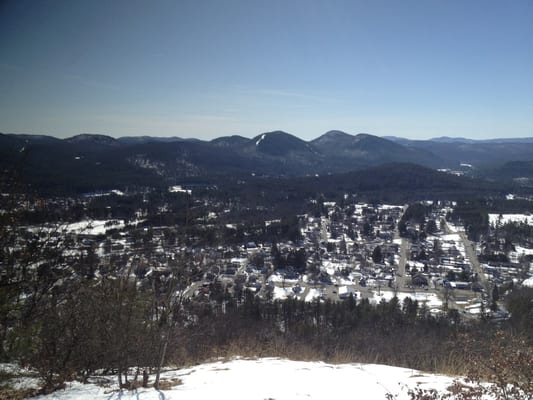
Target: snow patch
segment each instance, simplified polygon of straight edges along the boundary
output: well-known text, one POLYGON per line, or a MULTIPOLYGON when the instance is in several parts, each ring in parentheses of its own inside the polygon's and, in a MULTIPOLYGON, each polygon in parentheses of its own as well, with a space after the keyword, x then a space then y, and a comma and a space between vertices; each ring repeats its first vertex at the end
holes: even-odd
POLYGON ((306 302, 311 302, 318 298, 319 298, 322 296, 322 292, 320 289, 314 288, 310 288, 309 291, 306 296, 305 299, 306 302))
POLYGON ((62 225, 59 230, 65 233, 70 233, 92 235, 96 235, 105 234, 108 230, 117 229, 123 229, 126 225, 124 220, 86 220, 83 221, 62 225))
POLYGON ((524 223, 528 225, 533 225, 533 216, 526 214, 489 214, 489 223, 496 226, 500 224, 503 225, 514 222, 519 223, 524 223))
POLYGON ((533 288, 533 277, 531 277, 527 279, 522 282, 522 286, 533 288))
POLYGON ((408 297, 413 301, 417 300, 419 304, 425 303, 429 308, 439 308, 443 306, 443 302, 438 297, 435 293, 427 292, 397 292, 381 290, 379 296, 376 292, 374 295, 374 302, 379 303, 383 299, 390 302, 395 295, 398 299, 400 303, 403 303, 404 299, 408 297))
POLYGON ((266 135, 267 134, 263 134, 256 142, 256 146, 258 146, 261 142, 262 141, 265 139, 266 135))

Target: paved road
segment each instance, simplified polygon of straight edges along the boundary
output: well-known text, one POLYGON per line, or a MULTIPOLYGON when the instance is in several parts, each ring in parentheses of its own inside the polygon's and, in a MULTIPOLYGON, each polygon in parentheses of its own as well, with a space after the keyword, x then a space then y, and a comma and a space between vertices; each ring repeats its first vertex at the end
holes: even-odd
POLYGON ((328 229, 330 224, 330 220, 326 217, 321 217, 321 240, 323 241, 327 241, 328 239, 328 229))
POLYGON ((398 267, 398 274, 396 278, 397 285, 400 290, 406 288, 406 270, 407 256, 409 249, 409 242, 406 238, 402 238, 401 241, 400 251, 400 255, 398 267))
POLYGON ((459 234, 464 245, 465 249, 466 255, 472 266, 473 271, 477 273, 479 277, 479 280, 485 290, 486 293, 489 293, 490 286, 488 281, 482 269, 480 264, 475 250, 474 245, 467 237, 466 233, 460 232, 459 234))
MULTIPOLYGON (((407 258, 410 246, 410 242, 405 238, 400 237, 397 223, 394 234, 394 239, 401 239, 400 254, 397 273, 396 280, 397 289, 400 290, 405 289, 406 285, 406 272, 405 267, 407 262, 407 258)), ((405 212, 406 208, 405 206, 402 211, 405 212)))
MULTIPOLYGON (((477 273, 480 281, 486 293, 490 293, 489 292, 490 285, 482 269, 477 256, 474 245, 468 238, 464 231, 460 231, 456 233, 458 233, 462 241, 464 246, 467 259, 469 260, 472 266, 473 271, 477 273)), ((449 227, 447 223, 445 225, 446 229, 446 233, 453 233, 449 227)))
POLYGON ((309 294, 310 288, 308 285, 305 285, 303 288, 303 290, 300 296, 300 298, 305 300, 308 294, 309 294))

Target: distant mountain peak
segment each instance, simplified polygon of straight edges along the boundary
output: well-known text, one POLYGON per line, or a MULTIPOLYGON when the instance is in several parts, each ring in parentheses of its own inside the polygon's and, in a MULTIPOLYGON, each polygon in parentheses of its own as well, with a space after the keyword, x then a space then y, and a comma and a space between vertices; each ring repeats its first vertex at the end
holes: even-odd
POLYGON ((330 130, 323 135, 321 136, 333 138, 344 137, 351 137, 354 135, 351 135, 343 131, 339 130, 330 130))
POLYGON ((296 137, 296 136, 281 130, 274 130, 276 131, 265 132, 258 136, 267 136, 271 137, 280 136, 288 136, 297 138, 296 137))
POLYGON ((77 135, 65 139, 66 142, 75 143, 89 142, 93 143, 102 144, 116 144, 118 140, 110 136, 99 134, 93 134, 85 133, 77 135))
POLYGON ((358 134, 354 136, 356 137, 365 138, 378 138, 382 139, 378 136, 367 133, 358 133, 358 134))
POLYGON ((345 132, 338 130, 332 130, 327 132, 315 139, 311 141, 312 144, 320 146, 332 144, 345 143, 352 142, 355 137, 345 132))
POLYGON ((217 138, 210 141, 211 144, 222 147, 228 147, 244 145, 251 141, 249 140, 251 139, 238 135, 233 135, 229 136, 226 136, 217 138))
POLYGON ((291 152, 312 152, 308 143, 297 137, 286 132, 277 130, 279 131, 266 132, 252 139, 257 152, 277 156, 281 156, 291 152))
MULTIPOLYGON (((268 131, 251 138, 234 135, 206 141, 164 137, 125 137, 117 139, 104 135, 82 134, 66 139, 37 135, 0 134, 0 169, 21 162, 21 149, 29 149, 24 153, 36 173, 34 183, 46 187, 61 174, 67 174, 70 184, 74 185, 82 175, 94 184, 100 179, 107 180, 115 187, 114 177, 118 170, 126 171, 123 175, 136 184, 142 180, 149 182, 154 179, 248 174, 252 171, 267 176, 298 176, 344 172, 392 162, 409 162, 436 168, 457 169, 461 163, 473 165, 477 171, 489 167, 493 169, 511 161, 531 161, 533 152, 533 138, 477 140, 471 142, 454 142, 446 143, 427 140, 410 140, 396 141, 366 133, 354 135, 338 130, 332 130, 312 141, 308 142, 281 130, 268 131), (104 169, 110 176, 105 178, 101 173, 104 169), (83 162, 78 158, 83 155, 83 162)), ((504 172, 493 171, 493 176, 516 177, 530 177, 530 164, 508 164, 504 172)))
POLYGON ((459 137, 454 137, 443 136, 439 137, 430 139, 430 141, 444 143, 471 143, 475 141, 476 140, 459 137))
POLYGON ((331 130, 310 142, 321 145, 328 143, 334 143, 332 142, 353 144, 362 140, 371 139, 375 139, 377 140, 382 139, 377 136, 366 133, 360 133, 356 135, 349 134, 343 131, 337 130, 331 130))
POLYGON ((301 141, 303 142, 303 140, 293 135, 286 132, 279 130, 275 130, 277 131, 265 132, 255 137, 253 140, 257 143, 258 140, 281 140, 285 139, 301 141))

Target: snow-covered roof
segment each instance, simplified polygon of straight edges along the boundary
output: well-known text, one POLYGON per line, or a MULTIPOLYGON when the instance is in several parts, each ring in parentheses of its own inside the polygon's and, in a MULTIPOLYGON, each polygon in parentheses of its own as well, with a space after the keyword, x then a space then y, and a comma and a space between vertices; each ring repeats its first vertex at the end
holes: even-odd
POLYGON ((527 279, 522 282, 522 286, 530 287, 533 288, 533 277, 531 277, 527 279))

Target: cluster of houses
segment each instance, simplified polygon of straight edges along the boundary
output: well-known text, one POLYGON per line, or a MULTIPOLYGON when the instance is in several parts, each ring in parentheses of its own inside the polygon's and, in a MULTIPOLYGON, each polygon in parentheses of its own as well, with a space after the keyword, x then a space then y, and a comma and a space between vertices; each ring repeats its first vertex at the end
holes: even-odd
MULTIPOLYGON (((185 269, 190 277, 187 295, 207 302, 214 296, 213 292, 223 286, 225 294, 240 298, 246 290, 264 299, 284 299, 290 297, 307 301, 340 300, 353 296, 357 299, 366 298, 375 303, 393 296, 404 297, 408 296, 431 305, 435 312, 451 307, 463 306, 467 311, 473 303, 481 301, 493 285, 501 285, 510 280, 518 281, 523 278, 523 266, 511 262, 504 265, 480 264, 468 254, 462 229, 446 221, 445 217, 453 205, 449 203, 435 204, 424 226, 431 220, 436 228, 424 233, 421 224, 408 223, 408 237, 399 237, 398 224, 407 206, 356 203, 346 196, 343 205, 328 201, 321 204, 322 212, 316 215, 299 215, 296 219, 299 231, 298 240, 280 240, 275 243, 245 240, 248 236, 245 231, 243 243, 191 246, 179 237, 175 226, 148 226, 141 221, 105 220, 66 224, 52 233, 72 244, 65 252, 65 259, 78 267, 78 272, 96 277, 111 271, 127 271, 141 281, 165 280, 179 268, 185 269)), ((198 231, 217 225, 219 216, 216 212, 210 210, 206 217, 198 219, 198 231)), ((241 222, 237 220, 231 223, 223 222, 227 229, 240 227, 241 222)), ((279 220, 264 221, 265 225, 279 224, 279 220)))

